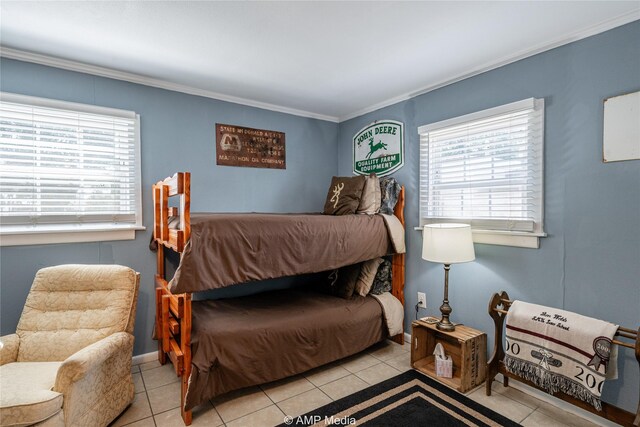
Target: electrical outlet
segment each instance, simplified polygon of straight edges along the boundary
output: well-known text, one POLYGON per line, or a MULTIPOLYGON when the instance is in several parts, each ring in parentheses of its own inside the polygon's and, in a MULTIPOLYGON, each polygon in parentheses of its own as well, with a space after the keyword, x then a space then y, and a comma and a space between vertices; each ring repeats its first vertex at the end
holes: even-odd
POLYGON ((426 308, 426 294, 422 292, 418 292, 418 306, 422 308, 426 308))

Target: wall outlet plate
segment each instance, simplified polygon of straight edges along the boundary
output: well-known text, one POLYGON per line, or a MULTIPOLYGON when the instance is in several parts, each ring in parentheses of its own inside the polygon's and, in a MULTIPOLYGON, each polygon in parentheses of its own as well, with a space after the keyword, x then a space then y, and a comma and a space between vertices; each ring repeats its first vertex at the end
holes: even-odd
POLYGON ((426 294, 422 292, 418 292, 418 306, 422 308, 426 308, 426 294))

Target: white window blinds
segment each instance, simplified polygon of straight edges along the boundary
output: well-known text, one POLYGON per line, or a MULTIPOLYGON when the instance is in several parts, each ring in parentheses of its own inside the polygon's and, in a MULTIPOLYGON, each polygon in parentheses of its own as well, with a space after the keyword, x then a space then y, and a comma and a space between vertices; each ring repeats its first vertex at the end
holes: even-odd
POLYGON ((543 203, 543 146, 544 100, 534 98, 420 127, 420 202, 421 224, 452 221, 469 223, 476 229, 517 231, 521 232, 542 233, 543 203))
POLYGON ((37 226, 59 224, 141 225, 139 138, 139 117, 133 112, 10 94, 0 93, 0 217, 2 226, 37 226))

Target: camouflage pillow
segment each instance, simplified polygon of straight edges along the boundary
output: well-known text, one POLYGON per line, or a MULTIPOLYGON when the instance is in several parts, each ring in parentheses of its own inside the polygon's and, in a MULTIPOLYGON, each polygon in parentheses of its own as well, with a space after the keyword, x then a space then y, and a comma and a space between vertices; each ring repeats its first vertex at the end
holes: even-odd
POLYGON ((389 260, 385 259, 381 265, 379 266, 370 291, 370 294, 379 295, 385 292, 390 292, 392 288, 392 265, 389 260))
POLYGON ((379 179, 381 191, 381 206, 379 212, 384 214, 393 215, 395 206, 397 202, 401 187, 395 178, 391 177, 385 177, 379 179))

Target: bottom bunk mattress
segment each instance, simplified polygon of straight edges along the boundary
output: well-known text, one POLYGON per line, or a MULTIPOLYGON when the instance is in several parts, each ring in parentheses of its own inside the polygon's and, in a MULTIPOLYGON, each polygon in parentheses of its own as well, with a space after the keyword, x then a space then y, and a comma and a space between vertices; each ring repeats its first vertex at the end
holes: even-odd
POLYGON ((230 299, 193 301, 192 310, 192 371, 189 379, 185 405, 188 410, 209 399, 230 391, 291 376, 356 353, 386 338, 388 334, 382 307, 376 298, 356 296, 348 300, 317 292, 288 289, 230 299))

